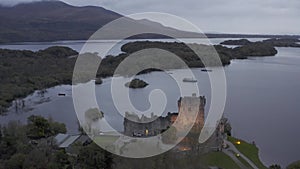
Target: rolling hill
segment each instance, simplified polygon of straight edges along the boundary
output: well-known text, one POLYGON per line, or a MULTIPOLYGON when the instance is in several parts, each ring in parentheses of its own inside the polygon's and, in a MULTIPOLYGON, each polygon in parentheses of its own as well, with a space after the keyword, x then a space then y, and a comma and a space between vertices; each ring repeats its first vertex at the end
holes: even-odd
MULTIPOLYGON (((0 6, 0 43, 23 42, 53 41, 64 40, 86 40, 96 31, 104 25, 118 18, 122 17, 122 15, 112 11, 100 7, 92 6, 79 7, 70 5, 60 1, 53 0, 51 1, 43 1, 19 4, 12 7, 0 6)), ((203 37, 201 34, 182 31, 168 27, 166 27, 159 23, 146 20, 135 20, 128 18, 125 24, 119 27, 115 31, 121 32, 130 29, 146 30, 156 32, 168 33, 177 37, 193 38, 198 37, 203 37)), ((205 35, 211 38, 240 38, 261 37, 265 38, 276 37, 285 37, 287 36, 261 35, 245 35, 223 34, 207 34, 205 35)), ((133 37, 136 38, 161 38, 164 36, 151 34, 144 34, 133 37)), ((108 38, 112 38, 109 34, 108 38)))
MULTIPOLYGON (((0 42, 4 43, 11 42, 23 42, 46 41, 69 40, 86 40, 97 30, 109 22, 122 17, 120 14, 100 7, 91 6, 81 7, 72 6, 60 1, 42 1, 38 2, 26 3, 10 7, 0 6, 0 42)), ((126 25, 129 25, 138 29, 153 30, 159 30, 163 32, 170 32, 183 35, 189 37, 199 36, 199 34, 189 32, 179 31, 148 20, 135 20, 128 18, 124 28, 120 29, 120 31, 126 30, 126 25)), ((150 37, 162 37, 155 35, 142 35, 141 37, 149 38, 150 37)))

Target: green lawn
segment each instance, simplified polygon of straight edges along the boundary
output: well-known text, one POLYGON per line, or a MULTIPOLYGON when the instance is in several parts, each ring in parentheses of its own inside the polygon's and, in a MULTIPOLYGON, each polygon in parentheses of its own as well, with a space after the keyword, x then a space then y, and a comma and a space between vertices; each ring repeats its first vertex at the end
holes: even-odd
MULTIPOLYGON (((243 158, 241 157, 237 157, 238 160, 248 168, 252 168, 250 164, 243 158)), ((236 155, 236 154, 233 150, 229 150, 229 152, 231 152, 235 157, 236 155)))
POLYGON ((95 143, 98 143, 102 145, 110 145, 110 144, 115 142, 119 137, 120 136, 114 136, 105 135, 101 136, 97 136, 93 138, 95 143))
POLYGON ((263 169, 267 169, 267 168, 260 160, 258 154, 259 150, 255 145, 251 144, 248 143, 242 140, 238 139, 237 139, 233 137, 228 136, 228 141, 232 142, 238 150, 252 161, 258 168, 263 169), (236 142, 239 141, 242 143, 239 145, 237 145, 236 142))
POLYGON ((208 166, 216 166, 220 167, 224 169, 239 169, 240 167, 228 156, 222 152, 210 152, 212 153, 205 154, 205 155, 201 157, 201 162, 202 160, 204 164, 208 166))
POLYGON ((300 161, 296 161, 298 162, 295 162, 291 164, 286 168, 288 169, 299 169, 300 167, 300 161))

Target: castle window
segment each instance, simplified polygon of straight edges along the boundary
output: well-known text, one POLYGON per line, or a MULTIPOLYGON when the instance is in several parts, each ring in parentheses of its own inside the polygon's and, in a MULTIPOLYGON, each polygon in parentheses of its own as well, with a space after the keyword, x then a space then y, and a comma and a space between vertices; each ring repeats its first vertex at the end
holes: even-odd
POLYGON ((149 130, 147 128, 145 131, 145 135, 148 136, 149 132, 149 130))

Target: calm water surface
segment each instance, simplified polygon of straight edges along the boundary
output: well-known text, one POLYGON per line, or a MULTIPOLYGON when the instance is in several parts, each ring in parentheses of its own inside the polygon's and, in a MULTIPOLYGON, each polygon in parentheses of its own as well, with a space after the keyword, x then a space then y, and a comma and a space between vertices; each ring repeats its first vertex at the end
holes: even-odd
MULTIPOLYGON (((300 159, 300 135, 299 131, 300 125, 300 111, 299 107, 300 93, 300 49, 294 48, 277 48, 279 52, 275 57, 253 58, 246 60, 234 60, 231 65, 225 67, 227 82, 227 100, 224 115, 229 118, 233 128, 233 135, 250 142, 255 141, 260 150, 260 156, 263 162, 267 165, 278 163, 285 167, 289 163, 300 159)), ((27 117, 33 114, 37 114, 52 118, 61 122, 66 123, 69 132, 73 133, 77 131, 77 119, 74 109, 71 94, 71 86, 64 85, 48 89, 48 92, 43 96, 39 95, 37 92, 26 98, 26 109, 18 112, 12 107, 8 115, 0 117, 0 123, 6 123, 11 120, 18 120, 25 122, 27 117), (66 93, 67 97, 59 97, 57 94, 61 92, 66 93)), ((180 96, 177 85, 168 73, 160 72, 152 72, 152 73, 138 76, 151 84, 144 89, 130 90, 130 98, 134 106, 141 111, 148 109, 150 105, 148 98, 151 91, 155 89, 161 89, 166 95, 168 101, 164 112, 177 112, 177 101, 180 96)), ((105 114, 105 118, 118 130, 122 131, 123 120, 114 106, 110 93, 111 78, 104 79, 104 83, 96 87, 97 102, 105 114)), ((208 111, 211 91, 207 73, 203 72, 199 69, 192 69, 198 81, 199 88, 201 94, 206 96, 208 103, 206 107, 206 112, 208 111)), ((185 70, 170 71, 174 74, 182 74, 185 70)), ((26 46, 23 48, 39 50, 43 48, 37 48, 34 44, 32 48, 26 46)), ((225 39, 214 39, 214 43, 219 43, 225 39)), ((123 81, 129 81, 125 77, 123 81)))

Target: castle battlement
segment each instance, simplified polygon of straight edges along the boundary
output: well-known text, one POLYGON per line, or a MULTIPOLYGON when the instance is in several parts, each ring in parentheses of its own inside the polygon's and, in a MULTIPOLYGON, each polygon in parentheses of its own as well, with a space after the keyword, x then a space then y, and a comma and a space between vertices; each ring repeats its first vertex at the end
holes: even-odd
POLYGON ((151 113, 151 116, 150 117, 144 116, 146 115, 142 115, 140 118, 139 115, 133 112, 129 113, 131 112, 125 112, 125 118, 131 121, 136 122, 146 123, 149 122, 156 120, 158 118, 160 118, 156 115, 153 114, 155 113, 151 113))

